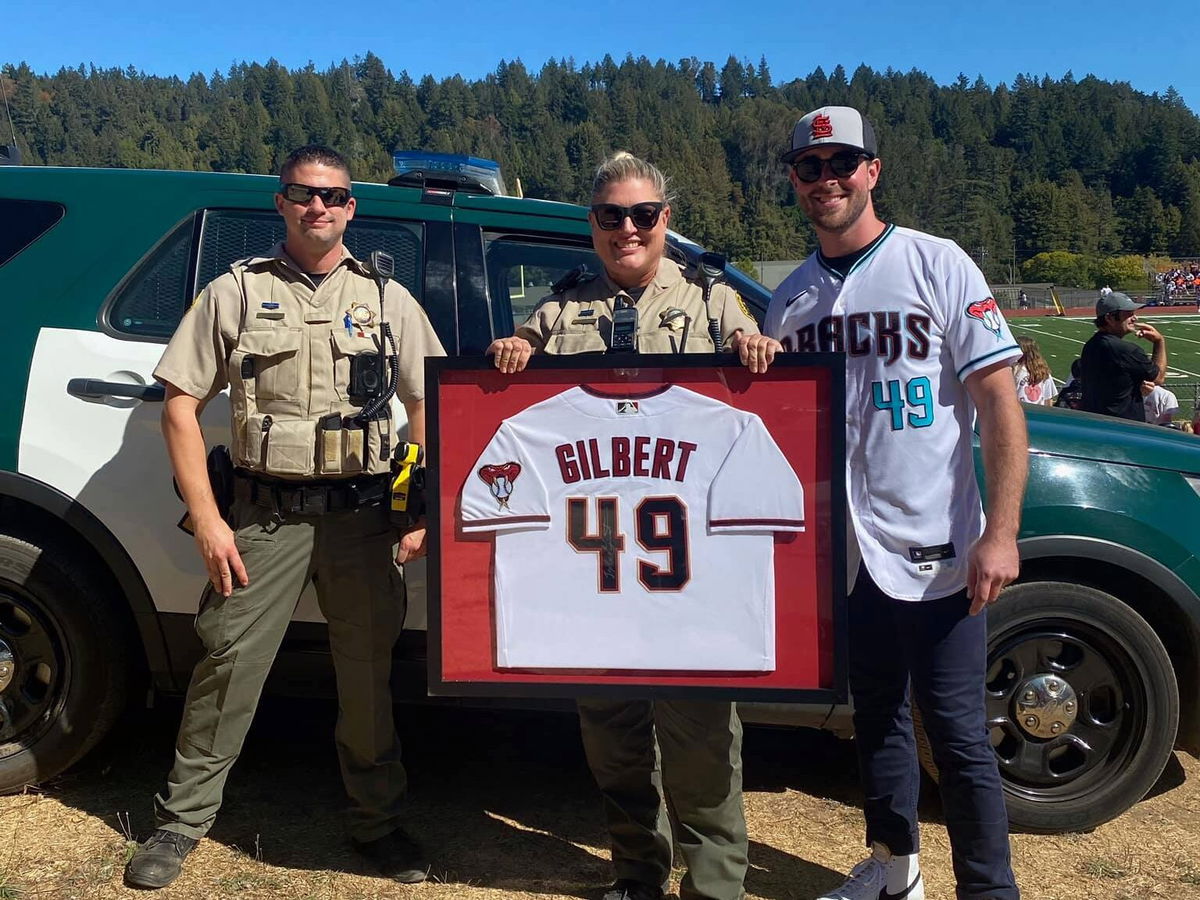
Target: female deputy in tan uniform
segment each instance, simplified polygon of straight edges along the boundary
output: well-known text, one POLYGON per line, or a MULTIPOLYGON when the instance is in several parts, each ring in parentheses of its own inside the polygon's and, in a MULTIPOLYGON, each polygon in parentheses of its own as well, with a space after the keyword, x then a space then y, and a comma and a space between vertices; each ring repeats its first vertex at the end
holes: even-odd
MULTIPOLYGON (((736 900, 742 896, 747 862, 747 837, 741 793, 741 726, 732 702, 580 699, 578 704, 584 745, 589 765, 601 791, 611 842, 616 881, 603 900, 658 900, 672 870, 672 827, 688 868, 680 887, 680 900, 736 900), (664 794, 671 821, 664 814, 664 794)), ((712 352, 716 349, 707 323, 710 317, 720 322, 721 351, 730 351, 738 334, 758 333, 758 326, 734 290, 724 284, 713 285, 707 309, 699 274, 664 257, 665 235, 671 212, 666 180, 656 167, 625 152, 604 161, 595 174, 590 218, 593 246, 603 265, 603 274, 579 277, 544 300, 512 337, 495 340, 487 351, 502 372, 521 372, 533 353, 564 354, 605 353, 611 345, 614 310, 626 305, 637 309, 636 350, 641 353, 712 352)))

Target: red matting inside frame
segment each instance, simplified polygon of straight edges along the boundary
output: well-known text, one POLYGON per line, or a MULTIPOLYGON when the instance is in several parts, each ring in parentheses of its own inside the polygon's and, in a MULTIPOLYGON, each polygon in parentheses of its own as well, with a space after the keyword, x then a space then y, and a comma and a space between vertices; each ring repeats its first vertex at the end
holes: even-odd
MULTIPOLYGON (((831 373, 821 366, 784 366, 753 377, 742 368, 538 369, 511 376, 483 369, 440 371, 436 436, 430 436, 438 452, 440 495, 439 518, 440 628, 441 681, 505 684, 504 694, 514 694, 513 685, 639 685, 798 690, 824 690, 834 687, 834 533, 831 503, 831 427, 844 428, 842 421, 832 422, 831 373), (461 490, 477 459, 503 420, 580 383, 600 393, 621 394, 644 392, 670 383, 759 415, 792 466, 804 487, 806 530, 798 534, 776 534, 774 544, 776 637, 776 670, 769 673, 665 673, 661 671, 563 670, 536 672, 497 669, 493 609, 493 535, 464 535, 458 527, 461 490)), ((538 560, 530 559, 529 578, 538 578, 538 560)), ((836 475, 844 477, 840 463, 836 475)))

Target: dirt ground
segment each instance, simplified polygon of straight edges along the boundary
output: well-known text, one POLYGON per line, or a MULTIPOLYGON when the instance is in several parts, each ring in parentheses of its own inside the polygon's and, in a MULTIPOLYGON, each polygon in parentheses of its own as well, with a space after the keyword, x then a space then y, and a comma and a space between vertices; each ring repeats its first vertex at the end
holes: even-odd
MULTIPOLYGON (((412 782, 411 827, 429 851, 435 878, 422 886, 402 886, 368 875, 346 847, 341 825, 341 787, 330 736, 335 709, 327 703, 274 700, 265 703, 228 787, 226 804, 212 834, 190 855, 180 881, 156 894, 164 900, 216 898, 491 900, 506 898, 596 898, 610 879, 598 803, 582 754, 576 721, 569 714, 406 708, 400 723, 412 782)), ((0 798, 0 899, 146 897, 122 886, 121 872, 133 839, 143 839, 152 828, 151 800, 169 765, 179 706, 170 704, 136 717, 120 737, 109 741, 73 770, 34 793, 0 798)), ((745 751, 746 798, 751 837, 748 897, 769 900, 815 897, 862 856, 860 800, 851 745, 817 732, 748 729, 745 751)), ((1117 820, 1089 834, 1058 836, 1013 835, 1013 860, 1024 897, 1039 900, 1200 898, 1200 762, 1177 754, 1149 798, 1117 820)), ((922 801, 923 864, 930 898, 953 898, 947 840, 934 790, 922 801)))

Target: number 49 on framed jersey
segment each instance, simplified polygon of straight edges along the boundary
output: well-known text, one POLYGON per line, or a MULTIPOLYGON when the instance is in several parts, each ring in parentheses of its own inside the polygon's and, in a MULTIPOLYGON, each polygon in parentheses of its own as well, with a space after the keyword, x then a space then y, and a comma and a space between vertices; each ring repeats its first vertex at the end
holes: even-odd
POLYGON ((844 701, 844 362, 835 354, 787 354, 766 375, 752 375, 736 362, 669 355, 538 357, 523 374, 502 375, 486 360, 432 359, 427 362, 430 693, 442 695, 551 696, 688 696, 823 702, 844 701))

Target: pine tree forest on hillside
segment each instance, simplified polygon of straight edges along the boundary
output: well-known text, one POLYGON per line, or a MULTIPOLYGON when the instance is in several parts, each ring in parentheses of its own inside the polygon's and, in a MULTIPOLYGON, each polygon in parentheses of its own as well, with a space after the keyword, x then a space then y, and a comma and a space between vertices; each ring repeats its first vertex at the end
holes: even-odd
POLYGON ((1036 254, 1063 250, 1097 260, 1119 254, 1200 256, 1200 121, 1174 90, 1147 96, 1126 83, 1017 76, 1010 86, 960 79, 944 87, 922 72, 816 70, 805 78, 775 85, 765 59, 755 65, 730 57, 722 67, 693 58, 672 62, 630 58, 577 65, 573 60, 551 61, 533 74, 520 62, 502 62, 484 79, 395 76, 379 57, 371 55, 324 70, 290 70, 274 61, 235 65, 226 72, 180 78, 82 66, 40 76, 24 64, 0 66, 0 90, 7 96, 21 152, 28 164, 138 167, 272 173, 289 150, 306 142, 326 143, 346 153, 358 180, 387 180, 394 148, 466 153, 498 160, 510 185, 519 176, 526 196, 586 203, 593 167, 613 149, 625 149, 656 162, 673 179, 674 228, 739 260, 798 259, 812 250, 814 238, 794 202, 779 156, 799 115, 821 104, 851 105, 864 110, 876 125, 884 166, 876 201, 884 219, 950 237, 972 254, 994 280, 1009 281, 1036 254))

